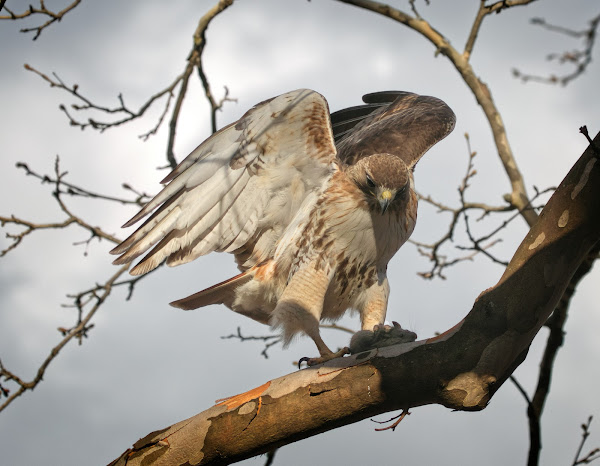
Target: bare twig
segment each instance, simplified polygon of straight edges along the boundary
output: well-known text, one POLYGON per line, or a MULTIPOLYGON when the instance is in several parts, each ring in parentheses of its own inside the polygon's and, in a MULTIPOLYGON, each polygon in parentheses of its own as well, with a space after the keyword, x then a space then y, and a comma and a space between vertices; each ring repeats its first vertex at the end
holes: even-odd
MULTIPOLYGON (((412 11, 416 18, 423 19, 417 10, 417 9, 415 4, 416 0, 409 0, 409 3, 412 11)), ((425 0, 425 4, 428 6, 430 3, 430 1, 429 0, 425 0)))
POLYGON ((324 329, 330 329, 337 330, 354 335, 355 331, 347 327, 341 326, 335 323, 331 323, 333 324, 320 324, 319 328, 324 329))
POLYGON ((272 466, 274 461, 275 455, 278 449, 279 448, 275 448, 273 449, 268 451, 266 455, 266 459, 265 464, 264 466, 272 466))
POLYGON ((429 259, 432 263, 431 269, 426 272, 419 272, 420 276, 427 279, 438 277, 445 280, 444 269, 462 261, 471 260, 480 252, 485 252, 487 256, 493 257, 485 251, 494 246, 499 240, 493 241, 485 245, 480 244, 488 239, 473 240, 474 247, 468 248, 461 248, 457 246, 458 249, 469 249, 474 251, 467 255, 449 260, 447 256, 440 253, 442 247, 449 241, 453 241, 455 230, 462 215, 466 218, 468 210, 478 210, 482 212, 479 220, 492 213, 507 212, 514 210, 514 207, 508 204, 504 206, 491 206, 486 204, 467 202, 465 195, 466 191, 470 185, 470 181, 477 173, 473 164, 476 152, 471 149, 469 134, 464 134, 468 151, 468 161, 466 171, 458 189, 460 206, 453 208, 435 200, 429 196, 419 196, 421 200, 437 208, 439 212, 451 213, 451 218, 446 232, 439 240, 429 244, 413 240, 408 240, 417 246, 418 252, 429 259))
POLYGON ((586 441, 590 434, 589 429, 593 416, 589 415, 587 422, 581 425, 582 431, 582 438, 580 443, 574 460, 571 466, 575 466, 583 464, 588 464, 600 458, 600 448, 595 448, 589 451, 584 457, 580 458, 582 450, 586 441))
MULTIPOLYGON (((532 210, 525 207, 530 203, 523 178, 511 149, 501 115, 494 102, 490 91, 483 81, 477 76, 470 64, 468 57, 457 51, 443 35, 422 18, 416 18, 386 4, 373 0, 337 0, 337 1, 368 10, 391 19, 405 25, 420 34, 435 46, 436 52, 448 58, 459 73, 472 92, 484 113, 492 131, 498 155, 511 184, 512 189, 508 199, 511 205, 520 212, 522 217, 530 227, 537 221, 537 214, 532 210)), ((497 11, 507 7, 529 3, 534 0, 516 0, 512 2, 508 0, 502 0, 494 4, 497 11)))
POLYGON ((512 374, 509 378, 513 383, 524 398, 528 404, 531 404, 531 400, 530 400, 529 396, 524 388, 512 374))
MULTIPOLYGON (((77 311, 76 323, 70 327, 62 326, 58 328, 63 338, 50 352, 38 369, 36 376, 32 380, 27 382, 0 363, 0 381, 11 382, 17 385, 17 389, 11 395, 11 390, 0 384, 0 394, 7 399, 0 406, 0 411, 28 390, 33 390, 42 380, 48 366, 66 344, 75 338, 80 345, 94 326, 91 319, 115 287, 128 286, 127 300, 131 297, 134 287, 141 277, 119 280, 127 271, 128 265, 122 267, 107 280, 103 283, 96 284, 91 288, 72 294, 67 295, 71 302, 62 306, 66 308, 71 308, 77 311)), ((43 183, 49 183, 54 187, 53 196, 66 218, 62 221, 47 223, 36 223, 21 219, 15 216, 6 217, 0 216, 0 222, 3 227, 7 225, 15 225, 23 228, 21 232, 16 234, 7 233, 7 237, 13 240, 13 243, 3 250, 0 255, 4 255, 19 245, 25 237, 35 231, 49 229, 62 229, 72 225, 77 225, 90 233, 90 238, 75 244, 88 244, 95 238, 108 240, 117 244, 119 239, 90 224, 72 212, 64 201, 63 196, 68 195, 80 196, 124 203, 130 203, 134 202, 98 194, 64 181, 68 172, 61 170, 59 157, 56 157, 53 175, 41 175, 29 168, 26 164, 20 163, 19 167, 25 170, 26 175, 39 179, 43 183)), ((137 201, 141 200, 146 195, 141 195, 127 185, 126 188, 137 194, 137 201)))
MULTIPOLYGON (((168 163, 171 168, 175 167, 177 163, 174 151, 175 138, 178 120, 188 87, 190 77, 195 67, 198 69, 200 79, 204 87, 205 93, 211 107, 211 128, 213 133, 216 132, 216 112, 226 100, 222 100, 222 104, 217 104, 212 96, 206 75, 203 70, 202 55, 206 42, 206 31, 211 21, 219 14, 233 4, 233 0, 219 0, 217 4, 201 17, 193 37, 194 42, 190 53, 187 60, 187 64, 183 74, 181 84, 169 124, 169 133, 167 145, 167 157, 168 163)), ((227 89, 226 94, 225 99, 227 99, 227 89)))
POLYGON ((39 15, 48 17, 47 21, 38 26, 22 29, 19 31, 25 33, 32 32, 36 32, 32 40, 36 40, 41 34, 43 30, 54 23, 62 20, 65 15, 71 11, 81 3, 81 0, 75 0, 69 5, 59 12, 54 12, 46 8, 44 0, 40 0, 37 8, 30 4, 28 9, 21 13, 15 13, 3 4, 6 2, 3 0, 0 4, 0 11, 3 9, 10 14, 4 16, 0 16, 0 20, 19 20, 30 17, 35 15, 39 15))
MULTIPOLYGON (((471 149, 469 134, 464 134, 468 151, 468 162, 465 174, 457 190, 459 195, 459 206, 454 208, 435 200, 430 196, 419 195, 419 199, 437 208, 439 213, 451 213, 451 218, 445 234, 434 243, 426 243, 413 240, 408 240, 416 246, 419 253, 423 256, 428 258, 432 263, 431 269, 417 274, 426 279, 438 278, 445 279, 444 270, 460 262, 473 260, 476 255, 481 253, 500 265, 506 266, 507 262, 496 257, 488 251, 502 240, 494 237, 507 227, 512 221, 521 216, 522 212, 509 203, 503 206, 494 206, 482 203, 470 202, 466 200, 466 192, 477 172, 474 166, 474 160, 477 153, 471 149), (514 212, 509 218, 503 221, 499 225, 483 236, 475 237, 471 230, 470 218, 467 213, 474 210, 482 212, 476 221, 480 221, 492 214, 514 212), (470 242, 468 246, 454 245, 457 250, 470 251, 470 254, 449 259, 447 255, 441 254, 442 247, 448 242, 453 242, 455 232, 462 217, 465 223, 465 231, 470 242)), ((530 204, 544 194, 554 191, 554 187, 540 191, 534 186, 535 194, 524 209, 536 211, 544 206, 534 206, 530 204)))
POLYGON ((238 339, 242 342, 249 341, 262 341, 266 344, 261 353, 261 355, 266 359, 268 359, 268 350, 273 346, 277 344, 281 343, 282 339, 280 335, 253 336, 246 336, 242 335, 241 331, 241 327, 238 326, 236 334, 231 334, 226 336, 222 336, 221 339, 238 339))
MULTIPOLYGON (((97 104, 81 93, 78 84, 67 85, 55 72, 49 76, 26 63, 25 68, 39 76, 53 87, 64 90, 76 99, 77 103, 71 104, 69 108, 65 104, 60 104, 60 109, 68 118, 70 125, 83 129, 91 128, 102 132, 111 128, 117 127, 143 117, 150 108, 159 100, 166 97, 162 111, 155 125, 139 137, 144 140, 157 133, 171 108, 172 99, 176 99, 169 120, 169 129, 166 154, 169 168, 173 168, 178 164, 174 152, 175 139, 178 121, 193 70, 197 68, 205 93, 211 108, 211 128, 214 133, 217 127, 216 118, 216 112, 221 109, 225 102, 236 100, 229 97, 229 90, 225 87, 224 97, 217 101, 213 96, 208 79, 203 69, 202 56, 206 43, 206 31, 211 21, 220 13, 233 4, 233 0, 219 0, 217 4, 201 17, 193 37, 193 47, 188 57, 186 66, 183 72, 172 81, 167 87, 151 96, 136 110, 131 109, 125 102, 123 94, 117 94, 118 105, 110 106, 97 104), (113 118, 107 120, 90 117, 86 119, 76 118, 75 113, 92 111, 113 118)), ((43 10, 47 11, 42 0, 41 5, 43 10)))
POLYGON ((110 294, 116 281, 127 271, 128 266, 123 266, 101 285, 97 285, 92 293, 88 292, 89 296, 85 303, 81 298, 81 294, 78 295, 77 306, 81 313, 78 323, 70 329, 58 328, 63 335, 62 340, 55 346, 51 350, 49 354, 39 367, 35 376, 31 381, 25 381, 14 373, 10 371, 0 362, 0 381, 3 377, 4 382, 12 382, 17 385, 17 389, 11 395, 9 390, 3 387, 2 392, 7 399, 0 406, 0 412, 28 390, 33 390, 43 379, 46 369, 57 356, 65 345, 74 338, 78 339, 80 343, 83 337, 87 336, 87 333, 92 326, 90 323, 91 319, 110 294), (92 306, 86 309, 87 304, 92 306))
MULTIPOLYGON (((128 204, 132 204, 141 206, 150 199, 151 196, 145 193, 140 193, 126 183, 122 183, 122 188, 130 191, 137 195, 135 199, 126 199, 102 194, 94 192, 86 188, 83 188, 63 180, 61 180, 59 184, 60 194, 90 198, 115 202, 126 205, 128 204)), ((56 179, 48 175, 41 175, 33 170, 24 162, 16 162, 16 167, 24 170, 27 176, 31 176, 38 179, 43 183, 49 183, 56 184, 56 179)))
POLYGON ((107 115, 114 115, 118 117, 111 121, 102 121, 91 117, 86 120, 79 120, 73 116, 63 103, 59 108, 67 117, 71 126, 79 127, 81 129, 91 128, 103 132, 108 129, 120 126, 142 117, 152 106, 156 102, 166 95, 165 107, 156 125, 150 130, 138 136, 145 141, 158 130, 170 105, 175 87, 183 80, 183 75, 178 76, 169 86, 153 95, 137 110, 131 110, 126 104, 122 94, 118 94, 117 99, 119 103, 118 106, 110 107, 97 104, 80 93, 78 84, 67 85, 54 71, 51 77, 25 63, 25 69, 38 75, 52 87, 62 89, 77 99, 80 103, 70 105, 71 109, 76 112, 87 111, 95 111, 107 115))
POLYGON ((592 60, 592 54, 595 42, 597 30, 600 23, 600 15, 599 15, 590 20, 589 28, 579 31, 547 23, 543 18, 532 18, 531 23, 542 27, 550 31, 559 33, 567 36, 579 39, 583 39, 583 44, 581 49, 568 51, 561 53, 556 53, 550 54, 546 57, 548 61, 556 61, 560 64, 568 63, 574 65, 574 70, 561 76, 553 74, 546 76, 542 76, 523 73, 516 68, 512 70, 513 76, 525 82, 535 82, 549 84, 557 84, 566 85, 583 74, 587 69, 592 60))
MULTIPOLYGON (((282 337, 279 335, 268 335, 258 336, 254 335, 246 336, 242 334, 241 327, 237 326, 236 333, 225 336, 221 336, 221 339, 237 339, 241 342, 252 341, 263 341, 265 345, 260 354, 266 359, 268 359, 268 352, 270 348, 282 342, 282 337)), ((321 324, 319 328, 338 330, 352 335, 356 332, 349 328, 333 323, 331 324, 321 324)))
POLYGON ((482 24, 485 17, 493 13, 499 13, 505 9, 516 6, 524 6, 536 0, 515 0, 511 1, 503 0, 495 2, 489 5, 486 5, 486 0, 480 0, 480 5, 467 40, 463 53, 463 57, 467 60, 469 60, 471 55, 482 24))
POLYGON ((600 158, 600 148, 591 138, 588 132, 587 126, 583 124, 583 126, 579 128, 579 132, 585 136, 587 141, 593 149, 596 156, 596 158, 600 158))
POLYGON ((388 426, 381 428, 376 428, 375 431, 381 431, 390 430, 395 431, 395 429, 406 416, 411 414, 408 409, 404 409, 399 415, 395 416, 388 420, 384 421, 379 421, 371 419, 372 422, 376 422, 377 423, 382 424, 390 422, 395 419, 397 420, 392 424, 388 426))
POLYGON ((227 87, 224 88, 224 95, 220 100, 216 100, 212 92, 210 84, 204 69, 202 57, 206 44, 206 31, 210 23, 215 17, 233 4, 233 0, 220 0, 217 4, 202 17, 194 34, 194 49, 190 58, 190 62, 193 59, 198 71, 198 74, 203 86, 205 94, 211 108, 211 128, 213 133, 217 131, 217 126, 216 115, 217 111, 221 109, 224 103, 228 101, 237 101, 229 97, 229 91, 227 87))
MULTIPOLYGON (((12 215, 10 217, 0 216, 0 226, 5 227, 12 224, 24 228, 21 232, 16 234, 8 233, 5 236, 13 241, 9 246, 0 252, 0 258, 18 246, 26 236, 37 230, 54 229, 63 229, 73 225, 77 225, 90 233, 90 239, 84 243, 88 243, 94 238, 101 239, 105 239, 118 244, 120 240, 112 235, 104 231, 99 227, 89 224, 80 217, 73 214, 62 199, 62 195, 75 193, 75 186, 65 182, 63 178, 66 176, 67 172, 61 172, 60 168, 59 157, 57 156, 55 162, 54 170, 55 172, 54 177, 44 175, 42 176, 30 170, 26 165, 22 164, 20 167, 25 169, 27 174, 38 178, 45 182, 54 184, 54 190, 53 195, 61 210, 65 214, 66 218, 61 221, 46 223, 37 223, 22 219, 12 215)), ((111 200, 116 200, 111 198, 93 193, 87 191, 88 197, 96 197, 111 200)), ((81 190, 77 195, 84 195, 85 190, 81 190)))
POLYGON ((178 164, 174 152, 174 148, 176 132, 179 117, 186 94, 190 78, 194 68, 198 69, 199 76, 211 108, 211 128, 213 133, 217 130, 216 120, 216 113, 222 106, 225 101, 229 100, 227 87, 225 92, 225 96, 218 104, 213 98, 208 80, 203 70, 202 54, 206 44, 206 31, 211 21, 219 14, 233 4, 233 0, 219 0, 217 4, 201 17, 193 37, 193 44, 192 49, 187 59, 186 67, 182 75, 181 83, 169 124, 169 132, 167 146, 167 156, 168 166, 173 168, 178 164))

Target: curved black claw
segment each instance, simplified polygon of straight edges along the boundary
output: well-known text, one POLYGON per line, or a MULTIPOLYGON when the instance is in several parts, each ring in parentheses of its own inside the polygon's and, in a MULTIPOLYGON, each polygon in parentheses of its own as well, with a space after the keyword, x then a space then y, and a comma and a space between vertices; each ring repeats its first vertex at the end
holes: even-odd
POLYGON ((302 362, 306 362, 308 367, 309 366, 310 366, 309 362, 311 358, 306 357, 302 357, 298 362, 298 368, 300 371, 302 362))

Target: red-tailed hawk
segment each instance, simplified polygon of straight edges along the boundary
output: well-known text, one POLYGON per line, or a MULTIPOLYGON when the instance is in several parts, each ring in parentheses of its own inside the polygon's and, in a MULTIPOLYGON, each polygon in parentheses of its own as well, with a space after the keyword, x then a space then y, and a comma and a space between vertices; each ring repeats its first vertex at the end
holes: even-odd
POLYGON ((349 308, 359 311, 362 330, 380 329, 385 319, 389 290, 386 272, 388 262, 413 232, 417 214, 417 197, 414 190, 413 169, 424 153, 453 130, 456 116, 446 104, 437 98, 396 91, 373 93, 362 97, 365 104, 329 114, 326 98, 311 90, 299 89, 257 104, 236 122, 218 131, 201 144, 161 182, 167 186, 123 226, 127 227, 152 214, 133 234, 110 253, 121 255, 113 263, 126 264, 147 253, 129 273, 141 276, 165 262, 173 267, 214 251, 233 253, 242 274, 170 304, 188 310, 218 303, 260 322, 281 329, 286 345, 297 332, 304 332, 315 341, 321 357, 307 360, 311 365, 343 354, 347 349, 333 354, 319 334, 320 320, 338 320, 349 308))

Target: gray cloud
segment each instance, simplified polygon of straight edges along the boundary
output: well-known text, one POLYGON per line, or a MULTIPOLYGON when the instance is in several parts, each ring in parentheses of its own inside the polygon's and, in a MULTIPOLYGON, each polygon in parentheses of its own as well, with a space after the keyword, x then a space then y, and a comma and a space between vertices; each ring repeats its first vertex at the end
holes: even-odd
MULTIPOLYGON (((216 254, 179 268, 159 270, 139 284, 131 301, 124 302, 125 290, 114 293, 95 320, 96 326, 82 346, 70 345, 50 367, 43 383, 0 415, 0 448, 5 464, 99 464, 109 462, 140 436, 206 409, 215 399, 244 391, 294 369, 290 361, 314 352, 311 343, 301 338, 286 351, 274 348, 268 361, 260 357, 261 345, 219 339, 241 326, 246 333, 263 334, 268 330, 219 307, 187 313, 168 308, 167 302, 229 277, 236 270, 230 257, 216 254)), ((70 128, 57 106, 71 100, 21 68, 24 61, 79 85, 100 101, 115 103, 119 91, 135 106, 170 82, 183 68, 197 19, 213 2, 109 2, 83 2, 71 16, 44 32, 35 43, 5 22, 0 29, 1 57, 0 120, 0 213, 51 221, 60 215, 49 194, 51 189, 21 175, 13 166, 21 159, 40 171, 51 171, 57 152, 73 180, 99 191, 119 194, 121 180, 153 193, 164 173, 154 169, 164 164, 165 130, 146 144, 136 138, 155 123, 149 120, 101 134, 70 128)), ((467 151, 462 133, 470 132, 479 173, 469 195, 497 204, 510 188, 495 156, 490 132, 473 98, 450 65, 421 38, 392 21, 335 2, 266 0, 258 2, 239 1, 209 27, 206 68, 216 93, 226 84, 239 103, 229 103, 219 115, 221 125, 234 120, 256 102, 297 87, 311 87, 326 95, 333 110, 358 103, 362 92, 385 89, 404 89, 443 97, 458 114, 457 131, 423 158, 416 172, 417 188, 449 202, 456 202, 456 187, 465 170, 467 151)), ((592 128, 598 116, 592 104, 598 81, 597 66, 568 88, 525 85, 510 78, 512 65, 542 74, 557 70, 543 59, 546 53, 575 47, 573 43, 528 25, 528 18, 538 16, 580 28, 590 16, 588 2, 553 0, 507 11, 487 19, 473 56, 473 66, 490 87, 503 114, 517 159, 529 187, 557 185, 586 145, 576 128, 584 122, 592 128)), ((277 453, 276 464, 430 464, 497 465, 525 463, 527 448, 525 402, 510 383, 505 384, 482 413, 452 413, 438 406, 420 407, 394 432, 375 433, 367 420, 286 447, 277 453)), ((113 272, 106 242, 91 244, 84 258, 84 247, 71 245, 87 236, 74 230, 65 235, 40 232, 3 260, 0 270, 0 353, 4 364, 28 377, 60 337, 54 328, 72 323, 73 313, 60 307, 68 293, 83 289, 113 272)), ((571 308, 566 344, 559 357, 543 426, 543 464, 566 464, 572 460, 579 437, 579 425, 590 414, 600 414, 595 390, 600 374, 594 362, 600 349, 595 329, 600 327, 597 309, 597 270, 580 288, 571 308)), ((467 313, 479 291, 494 284, 503 270, 481 258, 448 272, 449 280, 428 282, 415 276, 429 264, 407 245, 390 264, 392 292, 389 315, 425 337, 453 325, 467 313)), ((475 14, 471 3, 432 1, 430 7, 417 3, 422 13, 458 47, 465 43, 467 29, 475 14)), ((209 134, 208 111, 199 84, 193 86, 186 102, 175 150, 180 158, 209 134)), ((115 234, 134 209, 105 203, 73 202, 78 211, 115 234)), ((423 205, 414 238, 433 238, 445 228, 445 220, 423 205)), ((532 391, 544 336, 537 338, 525 362, 515 374, 532 391)), ((517 224, 497 250, 508 259, 527 229, 517 224)), ((328 331, 326 340, 343 346, 348 337, 328 331)), ((600 443, 594 424, 589 446, 600 443)), ((349 318, 342 322, 357 329, 357 320, 349 318)), ((394 6, 408 10, 408 3, 397 1, 394 6)), ((264 457, 246 463, 264 464, 264 457)))

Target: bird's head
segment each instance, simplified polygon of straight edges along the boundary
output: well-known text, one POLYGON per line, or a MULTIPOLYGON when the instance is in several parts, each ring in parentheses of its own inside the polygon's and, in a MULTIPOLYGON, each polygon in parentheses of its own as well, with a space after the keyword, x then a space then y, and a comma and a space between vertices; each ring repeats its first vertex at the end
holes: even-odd
POLYGON ((410 187, 411 172, 403 160, 396 156, 388 154, 375 154, 366 157, 358 161, 352 168, 353 179, 361 191, 365 194, 368 204, 373 208, 378 208, 383 215, 389 208, 396 206, 400 206, 407 197, 410 187))

